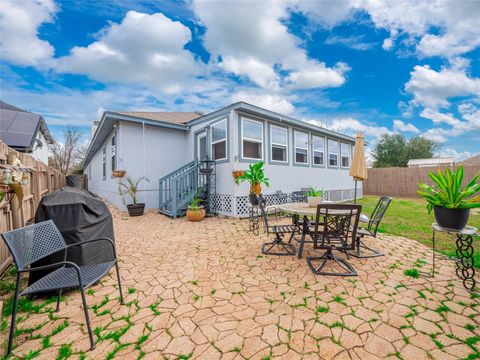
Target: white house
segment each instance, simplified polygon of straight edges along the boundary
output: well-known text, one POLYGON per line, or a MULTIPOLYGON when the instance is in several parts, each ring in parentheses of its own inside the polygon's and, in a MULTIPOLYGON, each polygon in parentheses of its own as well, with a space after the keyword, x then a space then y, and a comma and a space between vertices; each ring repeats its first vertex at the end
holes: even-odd
POLYGON ((353 199, 354 183, 348 174, 354 142, 353 138, 309 123, 243 102, 238 102, 208 114, 169 112, 104 112, 84 160, 84 168, 88 178, 89 190, 105 198, 120 208, 125 207, 118 193, 118 179, 112 176, 112 170, 126 170, 128 176, 135 178, 145 176, 151 181, 140 184, 139 200, 146 203, 146 208, 154 208, 174 216, 180 214, 199 188, 208 193, 211 208, 218 213, 231 216, 240 216, 247 213, 249 184, 235 185, 231 171, 246 169, 250 163, 261 161, 266 163, 265 172, 270 181, 270 187, 263 187, 263 193, 271 204, 280 201, 282 196, 276 193, 280 191, 286 194, 313 186, 326 190, 328 197, 333 200, 353 199))

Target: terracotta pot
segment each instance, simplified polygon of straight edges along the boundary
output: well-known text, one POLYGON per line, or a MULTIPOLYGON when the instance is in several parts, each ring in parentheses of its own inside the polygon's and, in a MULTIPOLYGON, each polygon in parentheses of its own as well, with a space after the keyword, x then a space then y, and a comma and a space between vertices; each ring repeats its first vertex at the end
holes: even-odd
POLYGON ((131 204, 127 205, 127 209, 130 216, 134 217, 135 216, 142 216, 144 213, 145 204, 143 203, 139 203, 137 204, 131 204))
POLYGON ((126 170, 113 170, 112 173, 112 177, 119 178, 121 178, 125 176, 126 174, 126 170))
POLYGON ((256 183, 258 184, 251 184, 250 191, 250 192, 258 195, 261 194, 261 187, 260 183, 256 183))
POLYGON ((236 179, 244 174, 244 171, 243 170, 240 170, 236 171, 232 171, 232 175, 234 179, 236 179))
POLYGON ((206 215, 206 212, 204 208, 202 207, 199 209, 187 209, 186 215, 188 220, 191 221, 200 221, 204 219, 206 215))

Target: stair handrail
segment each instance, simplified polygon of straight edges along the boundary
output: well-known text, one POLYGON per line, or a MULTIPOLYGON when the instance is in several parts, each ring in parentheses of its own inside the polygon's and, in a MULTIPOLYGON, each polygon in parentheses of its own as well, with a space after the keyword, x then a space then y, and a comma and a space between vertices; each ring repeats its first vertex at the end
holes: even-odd
POLYGON ((184 171, 189 167, 194 166, 192 165, 198 164, 194 161, 192 161, 188 163, 179 168, 160 178, 160 181, 164 180, 167 178, 178 175, 178 173, 180 173, 184 171))
POLYGON ((198 164, 196 164, 189 169, 179 174, 172 179, 173 183, 172 192, 172 215, 175 219, 179 213, 179 211, 189 204, 197 194, 198 182, 198 164))
POLYGON ((166 175, 159 180, 159 210, 163 210, 172 202, 172 210, 174 205, 178 204, 178 201, 173 202, 173 200, 178 196, 177 187, 178 178, 187 173, 197 172, 198 162, 192 161, 166 175))

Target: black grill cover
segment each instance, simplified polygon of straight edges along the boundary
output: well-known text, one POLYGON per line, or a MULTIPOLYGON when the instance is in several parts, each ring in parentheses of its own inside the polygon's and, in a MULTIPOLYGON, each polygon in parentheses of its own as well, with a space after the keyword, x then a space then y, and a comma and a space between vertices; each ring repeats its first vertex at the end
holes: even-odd
MULTIPOLYGON (((37 209, 35 219, 36 223, 51 219, 59 229, 67 244, 77 243, 102 237, 108 237, 114 241, 114 233, 112 216, 106 204, 100 199, 92 194, 77 187, 67 186, 43 197, 37 209)), ((68 252, 67 260, 71 261, 79 265, 95 264, 112 260, 111 244, 101 241, 73 247, 68 252)), ((33 264, 32 267, 63 261, 63 255, 55 254, 33 264)), ((31 272, 28 283, 32 283, 54 270, 31 272)))

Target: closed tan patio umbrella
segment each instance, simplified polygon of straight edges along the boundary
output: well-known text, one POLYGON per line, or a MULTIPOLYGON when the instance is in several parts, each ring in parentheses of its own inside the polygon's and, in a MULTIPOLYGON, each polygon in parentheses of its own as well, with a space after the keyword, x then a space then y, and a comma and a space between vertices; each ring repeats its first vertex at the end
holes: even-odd
POLYGON ((367 179, 367 170, 365 158, 364 141, 364 137, 362 133, 357 133, 356 138, 351 166, 350 168, 349 175, 353 177, 355 184, 354 201, 356 204, 357 192, 357 181, 363 181, 367 179))

